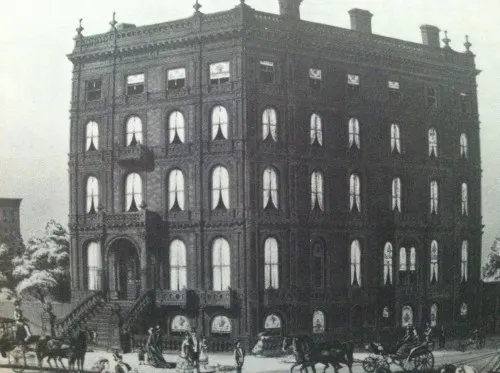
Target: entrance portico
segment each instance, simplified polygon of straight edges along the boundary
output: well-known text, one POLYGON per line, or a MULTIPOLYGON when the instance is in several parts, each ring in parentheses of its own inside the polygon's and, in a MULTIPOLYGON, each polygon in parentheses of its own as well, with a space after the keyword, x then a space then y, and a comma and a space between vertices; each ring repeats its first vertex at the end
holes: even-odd
POLYGON ((109 247, 108 254, 108 282, 109 298, 115 300, 135 300, 138 296, 141 289, 141 282, 140 271, 141 265, 137 247, 129 239, 121 238, 112 242, 109 247))

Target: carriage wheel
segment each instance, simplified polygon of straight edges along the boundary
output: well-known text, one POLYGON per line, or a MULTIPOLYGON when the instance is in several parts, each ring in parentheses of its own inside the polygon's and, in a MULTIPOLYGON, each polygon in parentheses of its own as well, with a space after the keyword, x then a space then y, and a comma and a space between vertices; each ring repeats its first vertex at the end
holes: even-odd
POLYGON ((413 360, 414 370, 421 371, 429 371, 433 369, 434 365, 434 357, 432 353, 433 352, 428 351, 418 356, 416 356, 413 360))
POLYGON ((362 363, 363 370, 367 373, 373 373, 375 370, 377 366, 377 360, 375 357, 369 356, 363 360, 362 363))
POLYGON ((12 351, 11 356, 15 365, 18 366, 18 367, 12 369, 14 372, 19 373, 24 371, 24 367, 19 367, 21 365, 24 365, 24 355, 22 350, 17 348, 12 351))

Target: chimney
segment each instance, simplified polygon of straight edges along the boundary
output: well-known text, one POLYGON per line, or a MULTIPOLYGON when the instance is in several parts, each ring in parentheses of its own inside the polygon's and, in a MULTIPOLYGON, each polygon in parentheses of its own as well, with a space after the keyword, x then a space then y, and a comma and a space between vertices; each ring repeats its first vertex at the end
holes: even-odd
POLYGON ((351 22, 351 29, 365 33, 372 33, 371 21, 372 15, 369 11, 361 9, 356 8, 349 11, 351 22))
POLYGON ((292 19, 300 20, 300 8, 301 2, 304 0, 279 0, 280 14, 281 16, 286 17, 292 19))
POLYGON ((431 25, 423 25, 421 26, 420 26, 422 37, 422 41, 424 45, 426 45, 437 48, 440 48, 440 44, 439 35, 440 31, 438 27, 431 25))

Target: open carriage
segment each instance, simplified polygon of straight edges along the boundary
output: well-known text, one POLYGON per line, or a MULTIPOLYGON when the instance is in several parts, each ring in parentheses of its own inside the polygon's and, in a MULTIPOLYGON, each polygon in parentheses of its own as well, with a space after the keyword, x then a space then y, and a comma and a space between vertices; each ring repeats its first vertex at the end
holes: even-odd
POLYGON ((12 365, 12 369, 16 372, 20 372, 24 370, 22 367, 27 365, 27 360, 34 360, 35 356, 35 346, 39 336, 31 336, 27 338, 26 342, 22 343, 17 340, 16 331, 18 326, 16 320, 4 317, 0 317, 0 355, 4 358, 8 358, 8 364, 12 365))
POLYGON ((396 348, 389 349, 378 343, 372 342, 365 348, 372 353, 362 361, 362 366, 366 373, 375 373, 381 371, 390 372, 390 365, 396 365, 406 371, 431 371, 434 367, 434 356, 432 351, 432 347, 428 342, 424 342, 409 348, 407 352, 403 355, 399 355, 396 348))

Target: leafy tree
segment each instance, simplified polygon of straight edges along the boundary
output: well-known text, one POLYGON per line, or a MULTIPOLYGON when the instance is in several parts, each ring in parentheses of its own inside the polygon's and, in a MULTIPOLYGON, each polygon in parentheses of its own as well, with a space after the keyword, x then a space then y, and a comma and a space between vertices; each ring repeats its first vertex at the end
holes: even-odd
POLYGON ((14 279, 18 281, 16 288, 17 294, 22 297, 25 296, 37 299, 44 303, 49 296, 59 300, 66 300, 69 294, 70 279, 69 274, 69 239, 68 232, 64 229, 62 225, 52 220, 47 223, 44 236, 40 238, 33 238, 28 241, 23 255, 16 257, 13 261, 15 267, 12 274, 14 279))
POLYGON ((483 274, 483 278, 487 280, 492 280, 496 281, 500 280, 500 237, 497 237, 494 241, 490 250, 491 251, 488 257, 488 262, 484 265, 482 270, 483 274))

